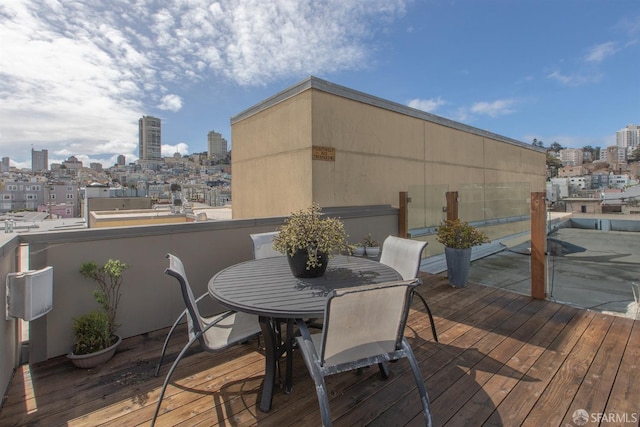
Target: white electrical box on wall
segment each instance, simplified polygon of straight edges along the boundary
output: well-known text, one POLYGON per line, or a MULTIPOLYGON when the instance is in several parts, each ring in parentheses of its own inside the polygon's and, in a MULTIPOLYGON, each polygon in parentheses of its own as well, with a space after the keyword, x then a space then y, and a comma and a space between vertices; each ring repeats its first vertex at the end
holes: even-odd
POLYGON ((6 319, 21 318, 26 321, 34 320, 42 316, 51 311, 53 303, 53 267, 49 266, 39 270, 34 270, 16 273, 9 273, 6 278, 6 319))

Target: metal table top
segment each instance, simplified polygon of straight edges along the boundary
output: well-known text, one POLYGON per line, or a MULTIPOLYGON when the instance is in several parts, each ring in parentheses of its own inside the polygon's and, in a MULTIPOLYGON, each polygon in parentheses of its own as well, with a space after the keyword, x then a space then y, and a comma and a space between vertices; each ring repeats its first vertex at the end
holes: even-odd
POLYGON ((247 261, 231 266, 221 271, 211 278, 208 284, 209 294, 231 309, 267 317, 280 318, 300 318, 304 319, 324 316, 326 296, 334 289, 350 287, 373 283, 379 283, 402 280, 400 274, 390 267, 370 259, 359 257, 338 256, 330 258, 325 274, 318 278, 296 278, 292 274, 285 256, 247 261))

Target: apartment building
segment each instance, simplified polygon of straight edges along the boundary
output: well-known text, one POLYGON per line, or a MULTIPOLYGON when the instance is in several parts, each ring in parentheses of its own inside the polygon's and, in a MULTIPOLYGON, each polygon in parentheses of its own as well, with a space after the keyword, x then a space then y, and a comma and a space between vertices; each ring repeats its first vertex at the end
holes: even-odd
POLYGON ((83 165, 81 161, 79 160, 74 156, 70 156, 67 160, 63 161, 62 164, 68 171, 77 171, 80 169, 82 169, 83 165))
POLYGON ((568 148, 570 149, 564 149, 559 151, 560 159, 565 166, 578 166, 583 164, 583 159, 584 157, 582 149, 574 149, 568 148))
POLYGON ((162 142, 161 133, 161 119, 150 116, 144 116, 139 119, 139 159, 143 161, 158 161, 162 160, 161 153, 161 146, 162 142))
POLYGON ((41 150, 37 150, 31 149, 32 157, 32 172, 40 172, 49 170, 48 163, 48 150, 45 149, 41 150))
POLYGON ((227 155, 228 151, 228 147, 227 140, 223 138, 221 134, 216 132, 212 130, 208 133, 207 140, 208 154, 208 158, 221 158, 227 155))
POLYGON ((629 125, 624 128, 616 132, 616 146, 620 148, 626 154, 627 158, 634 150, 640 146, 640 126, 636 125, 629 125))
POLYGON ((0 192, 0 213, 5 213, 13 211, 30 210, 35 211, 56 213, 58 217, 69 218, 79 216, 80 212, 78 189, 78 185, 71 183, 61 183, 47 184, 35 181, 31 182, 17 181, 5 183, 4 187, 0 192))
POLYGON ((580 165, 581 166, 577 166, 567 165, 568 166, 564 166, 558 170, 558 176, 561 177, 571 177, 580 176, 584 175, 584 167, 580 165))

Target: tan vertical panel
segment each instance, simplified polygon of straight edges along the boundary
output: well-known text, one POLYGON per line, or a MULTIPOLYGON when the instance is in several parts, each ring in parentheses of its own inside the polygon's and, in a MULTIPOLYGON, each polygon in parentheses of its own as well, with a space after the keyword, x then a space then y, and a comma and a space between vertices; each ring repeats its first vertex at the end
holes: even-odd
POLYGON ((458 194, 457 190, 452 192, 446 192, 447 212, 447 220, 454 220, 458 218, 458 194))
POLYGON ((408 192, 399 192, 399 204, 398 227, 398 237, 407 238, 408 236, 408 192))
POLYGON ((546 215, 545 192, 532 192, 531 195, 531 287, 531 297, 539 299, 545 299, 546 295, 546 258, 545 254, 546 250, 546 215))

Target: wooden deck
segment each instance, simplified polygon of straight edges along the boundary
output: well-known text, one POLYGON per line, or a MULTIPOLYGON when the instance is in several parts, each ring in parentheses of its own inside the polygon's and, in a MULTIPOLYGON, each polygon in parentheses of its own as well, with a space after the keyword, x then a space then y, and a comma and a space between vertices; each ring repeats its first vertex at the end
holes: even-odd
MULTIPOLYGON (((420 291, 428 300, 435 316, 440 342, 433 342, 428 320, 419 301, 415 301, 406 333, 422 368, 436 426, 521 426, 574 426, 573 413, 583 408, 590 416, 588 426, 598 425, 593 421, 599 412, 605 420, 601 425, 637 425, 640 414, 640 322, 578 309, 474 284, 464 289, 452 289, 441 276, 427 276, 420 291)), ((149 425, 162 382, 171 362, 185 341, 184 333, 176 336, 169 351, 170 357, 157 379, 153 374, 165 334, 165 330, 124 340, 115 358, 101 367, 87 371, 74 368, 63 356, 35 366, 24 366, 17 370, 0 414, 0 426, 122 426, 149 425)), ((319 425, 320 419, 314 387, 299 353, 294 358, 294 390, 289 396, 279 389, 275 392, 272 412, 262 413, 257 409, 264 366, 264 355, 255 341, 215 355, 196 351, 181 362, 167 391, 157 426, 283 426, 319 425)), ((391 376, 386 382, 380 379, 377 368, 365 369, 362 375, 349 372, 326 378, 335 426, 384 426, 421 425, 420 406, 408 363, 403 360, 391 365, 391 376)))

